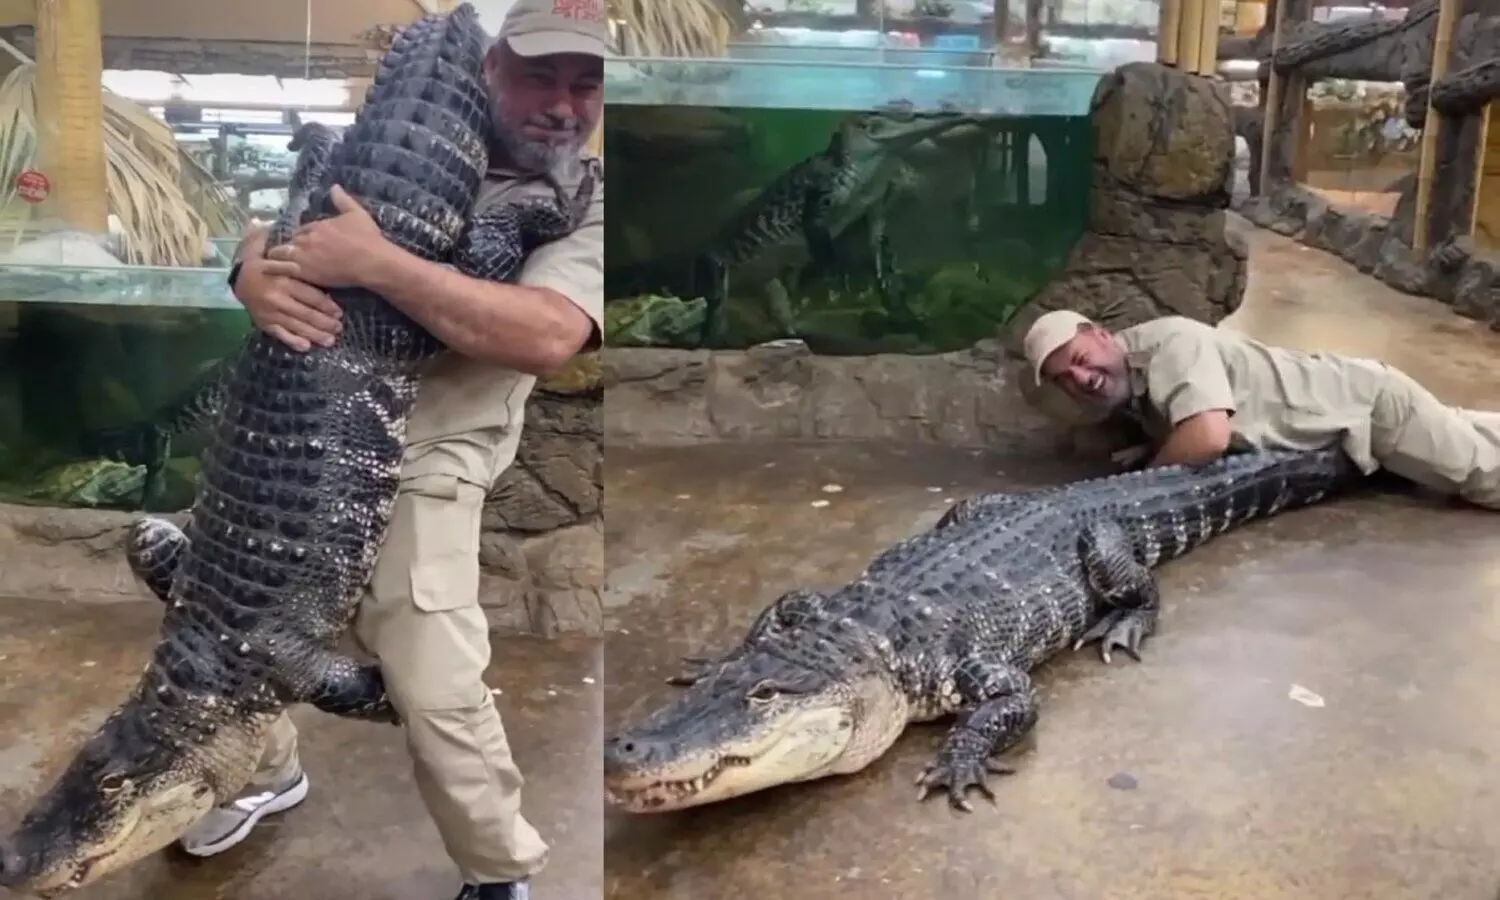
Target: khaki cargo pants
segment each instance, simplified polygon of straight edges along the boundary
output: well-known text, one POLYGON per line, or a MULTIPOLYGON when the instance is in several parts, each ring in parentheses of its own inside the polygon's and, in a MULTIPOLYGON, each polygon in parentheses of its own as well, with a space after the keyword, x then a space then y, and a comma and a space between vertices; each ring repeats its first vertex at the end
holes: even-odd
MULTIPOLYGON (((389 530, 351 632, 362 651, 379 660, 393 704, 401 716, 418 789, 449 854, 467 883, 511 882, 535 873, 546 861, 548 846, 519 810, 523 779, 512 757, 503 724, 482 676, 490 661, 489 629, 478 599, 480 522, 486 489, 514 459, 515 446, 497 433, 413 444, 407 449, 405 471, 389 530)), ((294 773, 298 764, 296 728, 284 712, 274 727, 259 768, 247 790, 262 790, 294 773)))
POLYGON ((1491 509, 1500 510, 1500 412, 1475 411, 1447 406, 1408 375, 1387 366, 1389 379, 1375 401, 1372 412, 1372 455, 1383 467, 1396 474, 1430 488, 1491 509))

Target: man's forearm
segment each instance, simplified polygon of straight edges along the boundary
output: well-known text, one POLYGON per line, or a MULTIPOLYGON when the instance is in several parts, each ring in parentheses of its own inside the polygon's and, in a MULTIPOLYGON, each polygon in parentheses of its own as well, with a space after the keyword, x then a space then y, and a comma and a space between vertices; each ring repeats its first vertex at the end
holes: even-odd
POLYGON ((1150 462, 1151 467, 1171 465, 1201 465, 1219 458, 1228 450, 1228 441, 1217 422, 1204 415, 1182 423, 1172 431, 1150 462))
POLYGON ((566 298, 549 289, 484 281, 422 259, 391 244, 373 255, 362 286, 377 293, 417 321, 454 352, 541 376, 561 367, 585 346, 594 329, 587 315, 566 298))

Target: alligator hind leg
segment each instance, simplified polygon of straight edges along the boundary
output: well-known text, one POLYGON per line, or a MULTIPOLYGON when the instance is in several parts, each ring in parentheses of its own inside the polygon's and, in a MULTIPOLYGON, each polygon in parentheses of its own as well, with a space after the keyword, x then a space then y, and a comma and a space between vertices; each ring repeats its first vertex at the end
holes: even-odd
POLYGON ((379 665, 362 664, 351 658, 331 651, 299 643, 279 635, 275 658, 277 669, 276 680, 286 702, 309 704, 323 712, 345 718, 396 724, 401 721, 390 701, 379 665))
POLYGON ((970 659, 959 665, 948 688, 971 706, 949 732, 935 759, 918 776, 919 800, 925 800, 934 790, 945 789, 951 806, 966 813, 973 810, 966 796, 969 788, 976 788, 993 802, 995 797, 987 782, 987 775, 1012 775, 1015 769, 996 758, 1020 742, 1037 722, 1039 711, 1038 697, 1030 678, 1025 672, 1011 666, 970 659))
POLYGON ((1016 510, 1028 503, 1034 502, 1040 495, 1053 489, 1047 488, 1038 488, 1019 491, 982 494, 962 499, 954 503, 933 526, 933 530, 941 530, 958 525, 969 524, 981 517, 997 513, 1016 510))
POLYGON ((126 542, 126 558, 131 571, 147 588, 150 592, 164 603, 170 602, 170 588, 181 557, 188 545, 188 539, 181 529, 167 520, 147 517, 136 521, 129 530, 126 542))
POLYGON ((1119 647, 1139 663, 1141 645, 1155 632, 1160 608, 1159 592, 1153 573, 1136 556, 1128 535, 1123 527, 1112 521, 1093 523, 1082 532, 1078 547, 1086 577, 1093 593, 1111 608, 1074 643, 1074 651, 1095 640, 1100 641, 1101 658, 1105 664, 1110 664, 1112 649, 1119 647))

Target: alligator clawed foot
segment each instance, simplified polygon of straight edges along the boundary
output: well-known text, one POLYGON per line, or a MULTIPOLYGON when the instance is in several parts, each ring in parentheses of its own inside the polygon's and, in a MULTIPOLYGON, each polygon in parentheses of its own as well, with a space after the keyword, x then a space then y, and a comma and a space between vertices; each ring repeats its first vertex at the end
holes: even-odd
POLYGON ((915 782, 919 788, 918 801, 925 801, 935 790, 946 789, 950 807, 963 812, 972 812, 973 808, 966 796, 970 788, 976 788, 993 803, 997 798, 988 783, 987 775, 998 775, 1003 776, 1015 774, 1016 769, 995 757, 979 761, 967 760, 947 760, 941 758, 927 766, 917 777, 915 782))
POLYGON ((1122 650, 1138 663, 1142 661, 1140 649, 1153 630, 1153 618, 1149 611, 1134 609, 1112 610, 1077 640, 1073 647, 1074 651, 1095 640, 1099 640, 1101 660, 1107 665, 1112 661, 1112 651, 1117 648, 1122 650))

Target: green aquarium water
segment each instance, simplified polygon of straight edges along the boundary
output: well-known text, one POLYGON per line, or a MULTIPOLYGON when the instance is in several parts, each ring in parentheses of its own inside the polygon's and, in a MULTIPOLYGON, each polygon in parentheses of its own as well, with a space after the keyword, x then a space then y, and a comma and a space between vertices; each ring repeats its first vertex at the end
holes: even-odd
POLYGON ((0 266, 0 502, 66 507, 167 511, 189 508, 196 491, 203 419, 195 403, 215 365, 239 347, 252 324, 227 290, 224 269, 93 268, 70 266, 0 266))
POLYGON ((1092 150, 1088 105, 1098 72, 925 69, 916 66, 781 64, 718 60, 675 64, 639 61, 606 85, 605 146, 613 177, 606 240, 606 340, 610 345, 737 348, 793 337, 822 354, 929 353, 957 350, 998 333, 1017 310, 1058 274, 1087 223, 1092 150))

